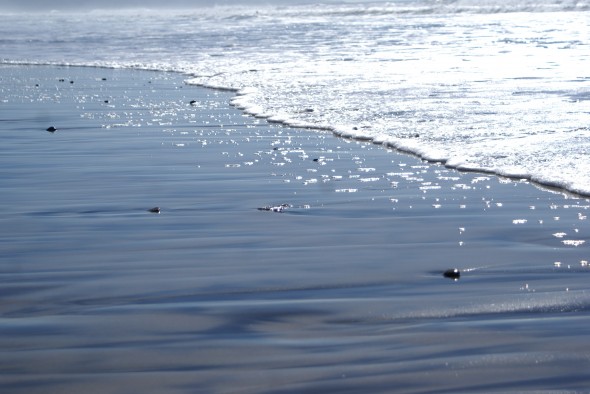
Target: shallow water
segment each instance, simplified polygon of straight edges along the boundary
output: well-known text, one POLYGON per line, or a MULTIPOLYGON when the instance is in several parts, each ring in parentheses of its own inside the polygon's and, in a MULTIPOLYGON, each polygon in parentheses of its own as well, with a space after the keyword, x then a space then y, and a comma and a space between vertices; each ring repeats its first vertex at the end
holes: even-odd
POLYGON ((537 189, 530 183, 474 173, 462 173, 385 150, 373 144, 337 138, 330 133, 288 128, 246 116, 227 106, 232 94, 186 86, 178 74, 85 68, 2 67, 0 174, 0 387, 10 393, 60 392, 69 391, 111 393, 143 392, 479 392, 533 390, 585 390, 589 383, 588 314, 588 200, 537 189), (463 272, 459 282, 443 278, 442 271, 456 266, 463 272), (257 209, 282 204, 291 205, 281 213, 257 209), (58 129, 54 134, 44 130, 52 124, 58 129), (158 205, 161 214, 147 212, 158 205))
POLYGON ((533 1, 483 0, 439 1, 421 0, 366 3, 330 4, 281 7, 217 7, 169 12, 160 10, 96 11, 90 13, 0 14, 0 42, 3 63, 38 63, 94 65, 183 71, 193 77, 193 83, 242 90, 243 95, 233 102, 248 112, 290 124, 332 129, 342 134, 374 140, 457 168, 480 170, 524 178, 590 195, 590 180, 587 160, 590 105, 588 50, 590 6, 587 1, 533 1))

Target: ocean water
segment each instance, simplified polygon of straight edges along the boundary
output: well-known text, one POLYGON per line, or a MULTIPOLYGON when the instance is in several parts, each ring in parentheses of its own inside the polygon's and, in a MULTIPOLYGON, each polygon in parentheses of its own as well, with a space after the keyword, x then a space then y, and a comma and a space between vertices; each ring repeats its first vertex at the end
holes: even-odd
POLYGON ((585 392, 589 386, 590 348, 588 275, 589 201, 557 190, 537 188, 522 177, 585 193, 584 133, 588 133, 587 10, 585 3, 513 3, 509 1, 355 4, 296 7, 226 8, 168 12, 138 11, 1 15, 0 29, 0 179, 0 391, 13 393, 362 392, 585 392), (391 145, 456 167, 514 175, 514 179, 452 169, 388 151, 391 145), (444 278, 440 273, 455 266, 463 272, 460 281, 444 278), (291 204, 282 214, 256 209, 291 204), (184 81, 228 90, 204 89, 186 85, 184 81), (281 123, 306 126, 313 130, 286 128, 281 123), (157 205, 161 214, 147 211, 157 205))
POLYGON ((286 124, 329 129, 340 135, 367 139, 461 169, 477 170, 530 180, 584 194, 590 194, 590 166, 587 159, 590 134, 590 49, 590 4, 585 1, 440 1, 421 0, 366 3, 325 4, 298 6, 219 7, 169 12, 142 10, 72 14, 62 11, 38 15, 0 14, 0 60, 5 63, 39 63, 89 65, 181 71, 195 84, 239 91, 233 103, 248 113, 286 124))

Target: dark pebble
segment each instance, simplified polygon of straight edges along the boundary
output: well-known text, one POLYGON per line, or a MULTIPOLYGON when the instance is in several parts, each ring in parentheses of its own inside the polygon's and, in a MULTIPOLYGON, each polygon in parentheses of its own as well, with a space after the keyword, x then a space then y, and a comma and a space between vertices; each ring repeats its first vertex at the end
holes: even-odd
POLYGON ((195 100, 191 100, 190 103, 190 105, 194 105, 198 102, 195 100))
POLYGON ((104 103, 108 104, 109 102, 109 100, 104 100, 104 103))
POLYGON ((46 131, 50 132, 54 132, 58 130, 53 126, 51 126, 47 128, 46 131))
POLYGON ((108 79, 104 77, 100 80, 105 81, 108 79))
POLYGON ((443 276, 446 278, 457 280, 460 278, 461 274, 459 269, 455 268, 453 269, 449 269, 443 272, 443 276))
POLYGON ((314 158, 313 160, 314 162, 318 162, 320 160, 318 158, 314 158))
POLYGON ((148 210, 148 211, 152 213, 158 213, 159 215, 160 211, 160 208, 158 207, 154 207, 148 210))

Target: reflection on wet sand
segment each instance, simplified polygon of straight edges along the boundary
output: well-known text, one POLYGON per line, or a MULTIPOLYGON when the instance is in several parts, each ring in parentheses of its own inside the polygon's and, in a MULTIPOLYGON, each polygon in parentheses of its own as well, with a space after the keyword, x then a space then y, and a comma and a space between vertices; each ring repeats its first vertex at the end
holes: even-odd
POLYGON ((0 388, 10 393, 119 392, 428 392, 475 392, 558 389, 582 390, 588 385, 586 339, 590 299, 587 293, 588 200, 542 191, 525 182, 454 171, 366 143, 337 138, 325 132, 286 128, 248 117, 226 106, 231 94, 185 87, 178 75, 133 71, 63 68, 7 67, 6 107, 0 125, 1 250, 0 259, 0 388), (46 81, 76 80, 61 87, 56 100, 45 97, 46 81), (39 85, 26 107, 18 98, 35 84, 39 85), (448 280, 442 273, 457 268, 461 280, 448 280), (59 133, 45 133, 48 124, 58 125, 59 133))

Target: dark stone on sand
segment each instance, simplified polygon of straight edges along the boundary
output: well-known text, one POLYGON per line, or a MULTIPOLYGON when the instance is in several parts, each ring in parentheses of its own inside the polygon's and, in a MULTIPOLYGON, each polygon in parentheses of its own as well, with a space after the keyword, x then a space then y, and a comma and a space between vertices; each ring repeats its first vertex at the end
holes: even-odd
POLYGON ((190 105, 194 105, 198 102, 195 100, 191 100, 190 103, 190 105))
POLYGON ((460 278, 461 274, 460 275, 460 270, 456 268, 452 268, 454 269, 449 269, 443 272, 443 276, 446 278, 457 280, 460 278))
POLYGON ((100 80, 105 81, 108 79, 105 77, 104 77, 100 80))
POLYGON ((75 82, 72 80, 70 80, 70 84, 73 84, 75 82))
POLYGON ((314 162, 318 162, 320 160, 318 158, 314 158, 313 160, 314 162))
POLYGON ((54 132, 58 130, 53 126, 51 126, 47 128, 46 131, 50 132, 54 132))
POLYGON ((104 103, 108 104, 109 102, 109 100, 104 100, 104 103))
POLYGON ((65 79, 61 78, 57 81, 61 82, 65 82, 65 79))
POLYGON ((354 128, 353 126, 353 130, 358 130, 358 127, 355 126, 354 128))
POLYGON ((158 213, 159 215, 160 211, 160 208, 158 207, 154 207, 148 210, 151 213, 158 213))

